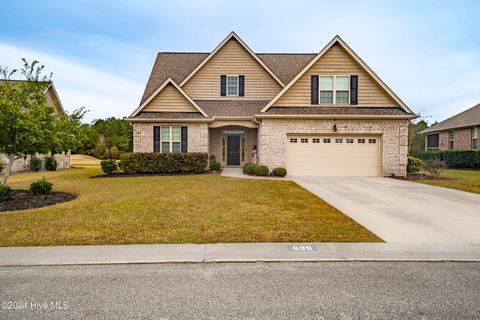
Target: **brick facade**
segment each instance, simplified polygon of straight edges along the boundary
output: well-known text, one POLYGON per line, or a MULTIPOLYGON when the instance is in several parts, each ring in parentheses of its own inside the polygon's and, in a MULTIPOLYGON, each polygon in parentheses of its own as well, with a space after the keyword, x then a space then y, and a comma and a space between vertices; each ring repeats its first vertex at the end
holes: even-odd
POLYGON ((208 152, 209 131, 206 123, 133 123, 133 138, 134 152, 153 152, 153 126, 188 126, 188 152, 208 152))
MULTIPOLYGON (((472 149, 472 129, 470 126, 469 128, 453 129, 454 133, 454 144, 453 149, 462 150, 468 150, 472 149)), ((444 150, 449 150, 449 134, 450 130, 446 130, 448 131, 443 131, 439 132, 439 149, 444 150)))
MULTIPOLYGON (((399 176, 405 176, 408 151, 408 120, 336 120, 337 134, 378 134, 382 136, 382 152, 383 176, 389 176, 393 174, 399 176)), ((286 167, 286 148, 287 134, 331 134, 335 132, 333 130, 334 120, 291 120, 263 119, 261 125, 259 132, 260 138, 260 163, 269 166, 270 169, 280 166, 286 167)))

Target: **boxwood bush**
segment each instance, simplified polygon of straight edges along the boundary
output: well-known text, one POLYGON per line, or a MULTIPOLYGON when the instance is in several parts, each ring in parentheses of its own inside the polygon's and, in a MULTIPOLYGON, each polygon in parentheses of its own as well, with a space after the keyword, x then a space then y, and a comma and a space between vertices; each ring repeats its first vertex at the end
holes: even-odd
POLYGON ((109 174, 113 174, 118 168, 117 164, 115 160, 102 160, 101 163, 101 168, 104 173, 109 174))
POLYGON ((254 170, 255 175, 262 176, 268 176, 269 174, 269 169, 268 167, 263 165, 258 165, 260 166, 256 166, 254 170))
POLYGON ((422 162, 420 159, 410 156, 408 156, 407 167, 407 173, 417 173, 421 168, 422 162))
POLYGON ((37 195, 41 194, 45 194, 49 193, 52 189, 53 185, 53 183, 49 182, 43 177, 42 179, 32 183, 30 186, 29 190, 34 194, 37 195))
POLYGON ((210 169, 215 171, 219 171, 221 168, 221 164, 217 162, 212 162, 214 163, 210 163, 210 169))
POLYGON ((31 156, 30 162, 29 164, 30 170, 36 172, 40 170, 41 164, 41 160, 35 156, 31 156))
POLYGON ((125 153, 120 156, 119 168, 128 174, 139 173, 150 173, 154 174, 169 173, 200 173, 206 171, 208 160, 208 153, 125 153))
POLYGON ((0 186, 0 198, 4 198, 9 196, 11 194, 12 190, 9 186, 1 185, 0 186))
POLYGON ((277 167, 272 170, 272 175, 281 177, 285 177, 287 174, 287 170, 285 168, 281 167, 277 167))
POLYGON ((252 163, 248 163, 244 165, 243 170, 244 174, 254 174, 255 172, 256 165, 252 163))
POLYGON ((445 162, 446 167, 451 168, 480 168, 480 151, 472 150, 445 150, 443 151, 428 151, 420 153, 419 158, 425 161, 430 160, 436 160, 445 162))

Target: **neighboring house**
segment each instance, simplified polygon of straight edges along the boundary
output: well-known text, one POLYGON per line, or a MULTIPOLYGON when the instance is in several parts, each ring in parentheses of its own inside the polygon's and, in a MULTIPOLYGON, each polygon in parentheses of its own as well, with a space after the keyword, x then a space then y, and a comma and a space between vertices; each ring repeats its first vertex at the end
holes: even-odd
POLYGON ((158 54, 139 106, 129 117, 134 127, 134 152, 207 152, 224 166, 240 166, 255 159, 254 152, 258 163, 266 165, 270 168, 286 167, 290 175, 306 174, 355 176, 406 175, 408 120, 417 117, 346 44, 340 37, 336 36, 317 54, 281 53, 255 53, 233 32, 210 53, 185 53, 163 52, 158 54))
POLYGON ((480 124, 480 104, 477 105, 432 126, 420 132, 421 134, 425 135, 425 146, 426 150, 445 150, 449 149, 458 150, 478 150, 478 139, 480 124))
MULTIPOLYGON (((65 112, 53 83, 52 82, 45 91, 46 100, 49 105, 53 106, 56 114, 65 114, 65 112)), ((65 169, 70 168, 70 151, 66 152, 63 152, 60 154, 55 155, 57 162, 57 169, 65 169)), ((30 157, 26 157, 15 161, 12 167, 12 172, 25 171, 29 169, 30 157)), ((8 159, 4 155, 0 154, 0 161, 4 162, 5 168, 8 163, 8 159)), ((13 83, 23 81, 21 80, 9 80, 13 83)), ((43 158, 43 155, 36 155, 40 158, 43 158)))

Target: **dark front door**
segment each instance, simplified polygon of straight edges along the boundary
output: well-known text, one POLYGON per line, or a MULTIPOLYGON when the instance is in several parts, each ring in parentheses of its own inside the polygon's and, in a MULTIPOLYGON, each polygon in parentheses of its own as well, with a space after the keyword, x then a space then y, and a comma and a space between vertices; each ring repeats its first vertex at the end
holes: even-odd
POLYGON ((227 165, 240 165, 240 136, 227 136, 227 165))

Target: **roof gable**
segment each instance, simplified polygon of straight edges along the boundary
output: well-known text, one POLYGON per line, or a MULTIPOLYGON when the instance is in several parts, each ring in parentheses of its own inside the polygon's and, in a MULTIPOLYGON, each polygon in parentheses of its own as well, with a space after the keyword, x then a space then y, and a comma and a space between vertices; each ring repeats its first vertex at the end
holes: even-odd
POLYGON ((285 87, 283 83, 267 66, 240 38, 234 33, 236 32, 231 32, 204 60, 180 83, 181 88, 213 57, 231 40, 233 39, 237 41, 270 75, 281 87, 285 87))
MULTIPOLYGON (((172 78, 168 78, 155 92, 151 94, 149 98, 144 101, 128 118, 132 118, 136 116, 139 112, 144 111, 157 111, 157 108, 148 108, 149 104, 155 100, 158 97, 157 101, 161 103, 162 101, 167 103, 176 100, 175 102, 182 111, 180 112, 188 112, 197 111, 201 113, 204 117, 209 117, 184 91, 172 78), (188 109, 187 103, 189 103, 193 108, 188 109), (160 93, 165 92, 166 94, 162 96, 160 93), (177 99, 183 97, 183 99, 177 99)), ((164 110, 168 112, 174 111, 178 111, 168 105, 168 109, 164 110)))
POLYGON ((306 73, 335 45, 338 44, 366 73, 366 74, 372 78, 385 93, 403 109, 408 113, 413 114, 413 113, 398 96, 396 96, 393 92, 356 54, 339 36, 335 36, 303 69, 266 105, 262 112, 265 112, 277 102, 278 102, 281 97, 306 73))

